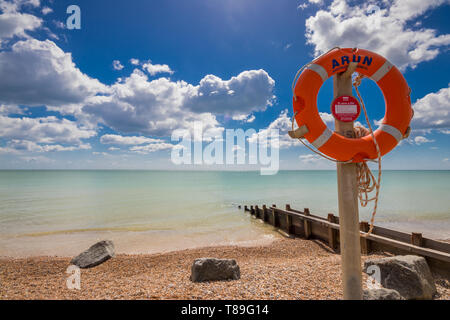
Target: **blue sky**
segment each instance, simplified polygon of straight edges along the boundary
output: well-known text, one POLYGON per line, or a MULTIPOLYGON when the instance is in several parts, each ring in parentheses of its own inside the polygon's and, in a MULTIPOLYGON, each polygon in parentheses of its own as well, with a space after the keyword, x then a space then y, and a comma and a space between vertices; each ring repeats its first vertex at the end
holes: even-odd
MULTIPOLYGON (((289 140, 286 136, 292 114, 291 82, 298 68, 333 46, 365 48, 382 54, 401 69, 412 90, 412 102, 417 115, 412 124, 413 134, 383 159, 384 169, 450 169, 450 99, 449 78, 450 10, 449 1, 439 0, 366 1, 322 0, 273 1, 267 0, 179 1, 175 0, 155 1, 88 1, 0 0, 0 169, 52 168, 59 169, 179 169, 170 162, 170 155, 174 142, 169 139, 174 129, 191 129, 193 121, 202 121, 207 128, 219 134, 224 130, 237 128, 261 130, 274 127, 281 131, 280 168, 285 169, 332 169, 335 165, 314 156, 298 142, 289 140), (68 30, 66 9, 73 3, 81 8, 81 30, 68 30)), ((372 121, 382 119, 384 112, 383 97, 376 85, 369 80, 363 80, 361 91, 372 121)), ((329 78, 319 93, 319 110, 331 126, 329 107, 332 96, 332 83, 329 78)), ((209 166, 198 166, 193 169, 215 169, 209 166)), ((245 166, 234 169, 253 168, 245 166)))

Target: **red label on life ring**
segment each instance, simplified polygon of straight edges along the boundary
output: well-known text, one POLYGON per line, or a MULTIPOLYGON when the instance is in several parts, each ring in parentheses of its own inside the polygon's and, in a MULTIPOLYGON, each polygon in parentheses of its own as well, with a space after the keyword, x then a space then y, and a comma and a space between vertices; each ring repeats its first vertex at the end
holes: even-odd
POLYGON ((331 106, 331 110, 334 117, 338 120, 344 122, 350 122, 354 121, 359 117, 360 113, 360 106, 358 100, 351 96, 340 96, 334 100, 331 106))

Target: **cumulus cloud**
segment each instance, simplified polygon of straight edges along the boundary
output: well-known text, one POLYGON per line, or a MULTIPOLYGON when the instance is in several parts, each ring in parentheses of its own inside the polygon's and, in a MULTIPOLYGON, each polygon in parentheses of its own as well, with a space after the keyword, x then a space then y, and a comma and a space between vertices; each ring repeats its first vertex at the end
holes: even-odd
POLYGON ((149 74, 153 76, 159 73, 167 73, 172 74, 174 73, 167 64, 153 64, 149 62, 142 65, 142 68, 148 72, 149 74))
POLYGON ((16 12, 22 8, 23 7, 39 7, 40 5, 40 0, 0 0, 0 10, 1 10, 6 13, 12 13, 16 12))
POLYGON ((365 4, 352 6, 345 0, 334 0, 327 9, 317 11, 315 15, 306 20, 306 35, 308 43, 314 46, 316 55, 327 51, 335 46, 348 47, 360 47, 379 53, 403 70, 409 67, 414 68, 418 63, 434 59, 439 53, 441 48, 450 44, 450 34, 437 35, 436 30, 424 28, 410 27, 408 23, 414 19, 421 16, 427 11, 449 1, 441 0, 431 0, 427 1, 415 0, 396 0, 391 3, 384 1, 374 1, 365 4))
POLYGON ((323 112, 319 112, 319 114, 322 119, 326 124, 330 124, 334 123, 335 120, 333 115, 330 113, 323 112))
POLYGON ((265 70, 255 70, 245 71, 227 81, 213 75, 206 75, 200 82, 200 84, 188 92, 189 95, 186 100, 186 106, 195 112, 213 112, 214 114, 237 115, 248 114, 254 111, 262 111, 269 105, 271 105, 274 97, 272 92, 276 81, 274 81, 265 70))
POLYGON ((113 134, 106 134, 108 135, 104 135, 100 138, 100 142, 103 144, 125 145, 140 145, 146 143, 151 143, 162 142, 162 140, 149 138, 142 136, 124 136, 113 134))
POLYGON ((124 67, 119 60, 114 60, 113 62, 113 66, 114 70, 122 70, 124 67))
POLYGON ((29 118, 25 117, 21 118, 15 118, 3 116, 0 116, 0 137, 4 139, 17 140, 25 140, 40 143, 45 143, 49 144, 58 143, 75 144, 80 145, 82 140, 91 138, 96 135, 96 131, 89 129, 79 127, 76 122, 65 119, 59 119, 53 116, 37 118, 29 118))
POLYGON ((450 128, 450 87, 443 88, 437 92, 428 94, 414 103, 413 108, 415 112, 411 127, 414 129, 443 129, 450 128))
POLYGON ((0 52, 0 103, 33 106, 47 105, 56 106, 73 103, 82 103, 87 97, 108 91, 108 87, 84 74, 75 66, 70 53, 66 53, 50 40, 42 41, 32 39, 16 42, 9 51, 0 52))
POLYGON ((13 12, 14 13, 6 13, 0 14, 0 46, 4 40, 9 39, 15 36, 22 37, 27 37, 26 31, 31 31, 41 27, 42 23, 42 19, 41 19, 29 14, 13 12))
POLYGON ((184 81, 172 81, 167 78, 160 78, 150 81, 145 73, 135 68, 132 74, 111 86, 112 94, 93 99, 82 108, 84 112, 97 118, 102 123, 118 131, 125 133, 143 133, 148 135, 169 136, 174 129, 190 129, 195 121, 202 121, 204 130, 212 129, 223 131, 216 118, 217 114, 232 115, 246 115, 254 111, 263 109, 270 104, 274 82, 264 70, 245 71, 229 80, 222 80, 217 77, 209 75, 202 79, 199 85, 195 86, 184 81))

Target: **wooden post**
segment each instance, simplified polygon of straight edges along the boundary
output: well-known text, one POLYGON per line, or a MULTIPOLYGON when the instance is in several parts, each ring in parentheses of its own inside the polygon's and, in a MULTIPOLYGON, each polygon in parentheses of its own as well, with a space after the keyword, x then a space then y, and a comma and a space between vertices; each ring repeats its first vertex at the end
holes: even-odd
MULTIPOLYGON (((292 234, 294 233, 293 230, 292 220, 292 216, 288 214, 286 214, 286 230, 288 234, 292 234)), ((290 211, 291 209, 289 204, 286 204, 286 211, 290 211)))
POLYGON ((422 246, 423 239, 422 238, 422 233, 414 233, 414 231, 411 235, 411 244, 415 245, 416 246, 422 246))
POLYGON ((262 219, 265 223, 267 220, 267 209, 266 205, 263 205, 263 215, 262 219))
POLYGON ((246 204, 244 207, 244 211, 248 211, 248 208, 246 204))
MULTIPOLYGON (((357 167, 355 163, 344 164, 338 162, 337 167, 338 197, 339 205, 340 233, 341 259, 344 299, 349 300, 362 300, 362 281, 361 258, 359 223, 359 217, 357 191, 357 167)), ((352 96, 352 75, 358 64, 352 61, 349 65, 346 71, 335 76, 333 81, 334 93, 334 98, 344 95, 352 96)), ((353 126, 353 122, 342 122, 335 119, 335 131, 341 135, 350 138, 354 138, 353 126)))
POLYGON ((272 216, 273 226, 276 227, 276 218, 275 209, 272 208, 271 210, 272 216))
MULTIPOLYGON (((367 255, 370 251, 370 244, 369 240, 362 236, 360 238, 361 254, 367 255)), ((361 222, 360 223, 360 231, 366 232, 366 233, 368 232, 370 227, 368 222, 364 221, 363 221, 361 222)))
POLYGON ((254 213, 254 209, 252 205, 250 207, 250 214, 253 215, 254 213))
MULTIPOLYGON (((311 227, 312 229, 311 222, 307 220, 304 220, 304 228, 305 238, 308 239, 311 237, 312 232, 311 227)), ((309 216, 310 214, 310 212, 308 208, 304 208, 304 215, 309 216)))
MULTIPOLYGON (((337 246, 337 231, 332 228, 328 228, 328 237, 329 245, 332 250, 335 250, 337 246)), ((329 222, 334 223, 336 222, 336 218, 333 213, 329 213, 327 219, 329 222)))
POLYGON ((259 208, 257 204, 255 207, 255 218, 258 218, 259 216, 259 208))

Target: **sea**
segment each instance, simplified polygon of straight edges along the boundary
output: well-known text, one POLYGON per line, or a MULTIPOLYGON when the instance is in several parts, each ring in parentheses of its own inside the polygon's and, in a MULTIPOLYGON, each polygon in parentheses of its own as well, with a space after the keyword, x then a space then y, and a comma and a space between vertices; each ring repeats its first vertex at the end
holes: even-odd
MULTIPOLYGON (((155 253, 209 246, 232 245, 250 246, 270 243, 281 236, 273 227, 254 219, 237 206, 276 204, 283 209, 286 203, 297 209, 309 208, 312 214, 326 217, 329 212, 338 215, 336 171, 281 171, 271 176, 263 176, 257 171, 110 171, 106 170, 60 171, 33 170, 13 171, 0 171, 0 257, 56 256, 73 256, 98 241, 108 239, 114 242, 117 253, 137 254, 142 253, 155 253)), ((450 171, 383 171, 379 204, 374 224, 406 232, 422 232, 425 237, 436 239, 450 239, 450 171)), ((369 221, 374 204, 370 204, 365 208, 360 208, 360 220, 369 221)))

